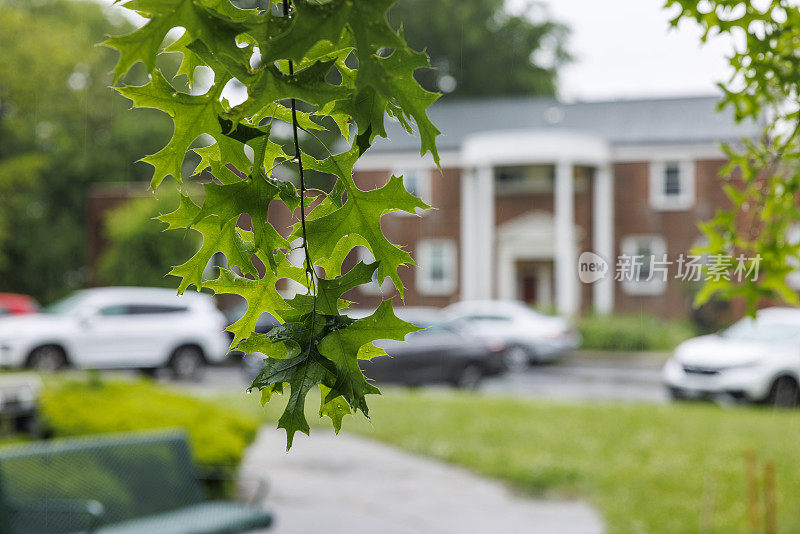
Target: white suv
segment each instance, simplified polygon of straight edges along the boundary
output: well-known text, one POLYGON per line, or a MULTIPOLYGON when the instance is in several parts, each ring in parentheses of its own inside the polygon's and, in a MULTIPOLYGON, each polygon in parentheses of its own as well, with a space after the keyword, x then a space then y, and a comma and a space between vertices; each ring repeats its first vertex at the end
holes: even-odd
POLYGON ((44 309, 42 313, 0 317, 0 367, 28 367, 49 372, 68 365, 80 368, 134 368, 148 370, 168 366, 177 378, 191 378, 198 375, 204 364, 219 362, 227 355, 229 340, 223 331, 226 325, 225 317, 216 307, 212 296, 189 292, 177 297, 173 290, 149 288, 98 288, 81 291, 44 309))

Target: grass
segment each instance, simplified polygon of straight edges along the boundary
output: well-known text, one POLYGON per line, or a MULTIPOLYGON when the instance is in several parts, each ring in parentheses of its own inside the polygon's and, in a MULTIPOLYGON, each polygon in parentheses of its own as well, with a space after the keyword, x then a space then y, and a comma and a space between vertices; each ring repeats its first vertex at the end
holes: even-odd
POLYGON ((796 506, 800 490, 800 420, 796 412, 777 412, 759 408, 725 409, 711 405, 669 405, 573 404, 491 398, 468 394, 388 392, 384 397, 371 400, 372 422, 345 420, 345 430, 384 441, 406 450, 459 464, 485 475, 505 480, 518 490, 536 496, 583 497, 599 507, 610 533, 671 533, 698 532, 701 519, 714 525, 711 530, 700 532, 733 533, 748 531, 744 456, 750 451, 757 453, 762 469, 764 461, 774 461, 777 475, 779 532, 800 533, 800 508, 796 506))

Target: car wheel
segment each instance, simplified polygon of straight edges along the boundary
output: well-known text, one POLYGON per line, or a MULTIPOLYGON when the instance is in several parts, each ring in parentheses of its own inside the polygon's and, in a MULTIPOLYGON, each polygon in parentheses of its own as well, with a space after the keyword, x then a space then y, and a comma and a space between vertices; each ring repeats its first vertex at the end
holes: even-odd
POLYGON ((767 398, 767 402, 772 405, 778 407, 794 407, 798 406, 798 401, 800 397, 800 390, 797 383, 792 377, 787 376, 783 376, 776 379, 772 386, 769 394, 767 398))
POLYGON ((459 371, 457 378, 455 382, 458 388, 468 390, 477 390, 483 378, 483 372, 480 366, 473 363, 468 364, 459 371))
POLYGON ((685 394, 681 390, 677 388, 669 387, 668 390, 668 394, 671 400, 677 402, 686 401, 688 400, 685 394))
POLYGON ((67 360, 65 352, 60 347, 53 345, 49 345, 36 348, 29 354, 27 366, 41 372, 54 372, 63 368, 67 365, 67 360))
POLYGON ((512 371, 519 372, 523 371, 529 367, 531 359, 529 351, 525 347, 519 346, 512 346, 507 348, 503 356, 507 368, 512 371))
POLYGON ((169 366, 171 370, 173 378, 177 380, 197 380, 201 377, 205 364, 205 360, 202 352, 198 347, 192 346, 183 346, 175 350, 170 360, 169 366))

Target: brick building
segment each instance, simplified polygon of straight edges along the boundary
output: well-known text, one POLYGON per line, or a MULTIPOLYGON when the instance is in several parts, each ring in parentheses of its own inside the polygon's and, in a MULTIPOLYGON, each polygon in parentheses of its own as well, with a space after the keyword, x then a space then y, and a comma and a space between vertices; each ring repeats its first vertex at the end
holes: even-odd
MULTIPOLYGON (((615 258, 620 254, 675 258, 685 253, 701 239, 696 224, 727 203, 717 174, 726 161, 718 143, 756 137, 760 132, 756 124, 735 125, 729 114, 717 112, 714 97, 563 103, 550 99, 514 98, 436 103, 429 115, 443 133, 438 139, 442 170, 441 174, 429 158, 419 158, 417 139, 404 133, 396 122, 389 125, 390 140, 378 140, 356 167, 355 181, 363 190, 383 185, 391 174, 402 174, 408 188, 437 208, 415 217, 400 213, 383 217, 382 225, 389 239, 409 247, 422 268, 402 270, 409 305, 445 305, 460 299, 521 299, 568 315, 592 309, 602 312, 650 312, 665 316, 685 315, 691 299, 687 285, 670 275, 665 282, 654 276, 649 282, 645 266, 638 279, 618 282, 610 276, 593 284, 581 284, 577 275, 577 258, 582 251, 594 251, 610 262, 613 276, 615 258)), ((389 284, 376 282, 357 297, 362 303, 390 294, 389 284)))

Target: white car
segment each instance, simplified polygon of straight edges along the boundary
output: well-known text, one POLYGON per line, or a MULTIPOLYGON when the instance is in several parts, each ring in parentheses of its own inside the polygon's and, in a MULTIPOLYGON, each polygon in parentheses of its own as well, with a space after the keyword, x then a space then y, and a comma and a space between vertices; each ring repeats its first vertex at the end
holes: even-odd
POLYGON ((558 357, 575 349, 579 346, 581 338, 568 321, 560 317, 550 316, 537 312, 522 302, 510 301, 464 301, 445 307, 445 313, 452 319, 465 323, 467 331, 471 334, 489 341, 500 341, 507 347, 504 353, 508 367, 512 369, 520 369, 532 363, 541 363, 551 361, 558 357))
POLYGON ((176 297, 174 290, 149 288, 99 288, 80 291, 38 313, 0 318, 0 366, 12 368, 27 367, 49 372, 67 366, 98 369, 133 368, 148 370, 167 366, 178 379, 195 377, 205 364, 218 362, 226 356, 230 341, 223 331, 226 325, 225 317, 216 307, 212 296, 191 292, 176 297))
POLYGON ((672 397, 676 399, 706 398, 758 402, 767 402, 777 405, 792 406, 797 404, 800 391, 798 384, 800 377, 800 309, 782 308, 769 308, 758 311, 755 319, 745 318, 717 334, 701 336, 685 341, 677 347, 672 358, 667 362, 663 370, 663 379, 672 397))

